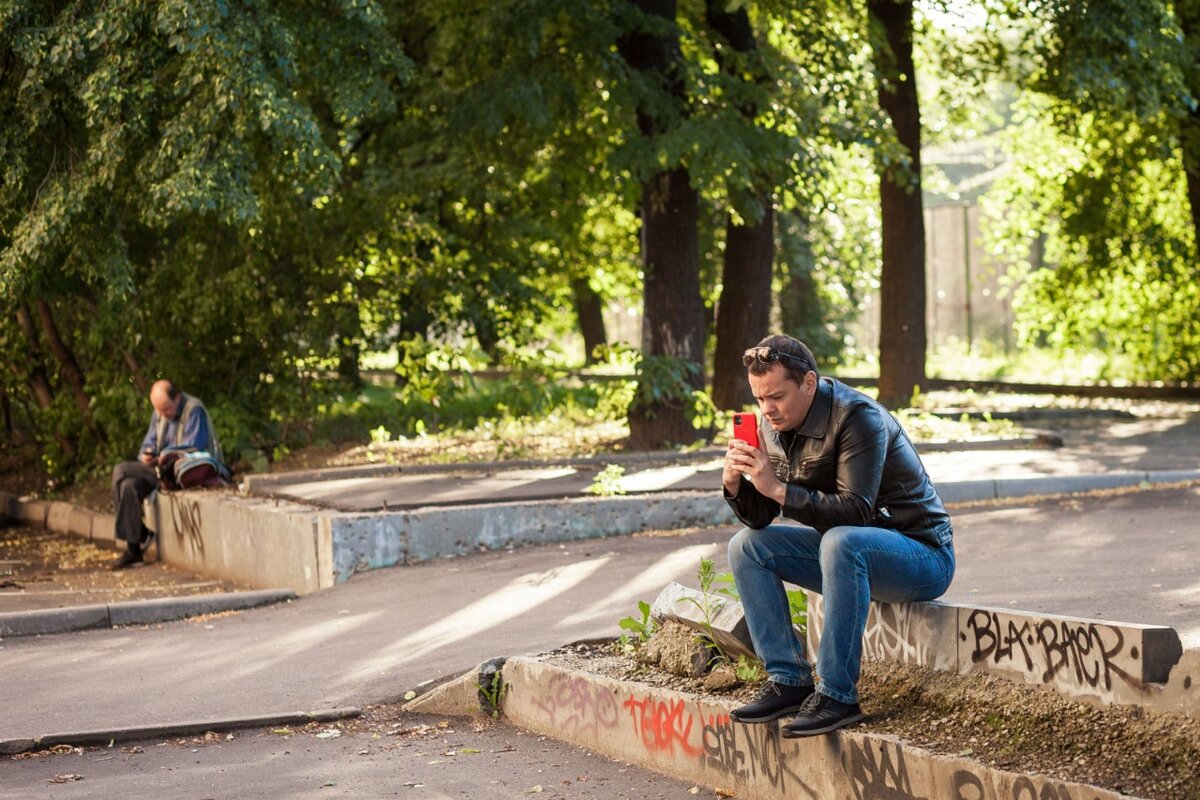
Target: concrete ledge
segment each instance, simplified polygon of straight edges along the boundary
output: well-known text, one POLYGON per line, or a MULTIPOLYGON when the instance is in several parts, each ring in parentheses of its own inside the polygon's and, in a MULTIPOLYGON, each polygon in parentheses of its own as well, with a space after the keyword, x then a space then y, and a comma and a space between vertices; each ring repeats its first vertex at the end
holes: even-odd
POLYGON ((193 736, 212 731, 217 732, 260 727, 303 724, 353 718, 361 715, 361 709, 353 706, 308 712, 298 711, 267 715, 188 721, 158 725, 88 731, 46 734, 29 738, 0 739, 0 754, 14 754, 47 748, 60 744, 79 746, 94 745, 106 745, 110 742, 124 742, 151 739, 193 736))
POLYGON ((937 489, 944 502, 951 503, 1008 499, 1041 495, 1065 494, 1147 484, 1180 482, 1200 480, 1200 470, 1176 470, 1170 471, 1138 472, 1067 476, 1051 476, 1028 478, 1017 478, 938 483, 937 489))
MULTIPOLYGON (((987 672, 1021 683, 1044 686, 1065 696, 1113 705, 1135 705, 1151 711, 1176 711, 1200 717, 1200 650, 1184 653, 1177 631, 1168 627, 1106 621, 937 602, 900 604, 872 603, 863 640, 863 657, 961 673, 987 672)), ((819 650, 824 601, 818 593, 808 592, 808 649, 814 659, 819 650)))
POLYGON ((962 758, 939 756, 887 736, 874 735, 853 728, 818 737, 783 739, 777 723, 744 726, 729 719, 732 701, 694 695, 567 670, 525 657, 509 659, 504 668, 504 715, 517 726, 665 774, 720 790, 731 796, 765 799, 807 797, 1013 798, 1040 797, 1098 800, 1129 798, 1097 787, 1000 770, 962 758))
POLYGON ((49 508, 49 503, 42 501, 18 501, 17 505, 12 514, 12 518, 20 522, 46 527, 49 508))
POLYGON ((512 545, 551 542, 631 533, 644 530, 727 524, 735 520, 728 506, 716 492, 668 492, 600 498, 568 498, 552 501, 494 503, 486 505, 433 507, 391 512, 326 514, 332 544, 333 572, 338 582, 361 570, 473 552, 480 548, 497 549, 512 545))
POLYGON ((437 686, 405 704, 403 710, 415 713, 426 713, 453 716, 467 716, 483 714, 479 697, 479 674, 485 664, 481 663, 476 669, 437 686))
POLYGON ((252 608, 297 598, 290 588, 258 591, 216 594, 103 604, 0 614, 0 637, 56 634, 81 630, 139 624, 149 624, 226 611, 252 608))
POLYGON ((238 496, 230 491, 210 490, 190 490, 170 493, 159 492, 153 498, 146 523, 158 533, 158 549, 164 561, 187 571, 262 588, 288 587, 300 595, 333 586, 328 536, 318 525, 320 513, 308 506, 292 502, 238 496))

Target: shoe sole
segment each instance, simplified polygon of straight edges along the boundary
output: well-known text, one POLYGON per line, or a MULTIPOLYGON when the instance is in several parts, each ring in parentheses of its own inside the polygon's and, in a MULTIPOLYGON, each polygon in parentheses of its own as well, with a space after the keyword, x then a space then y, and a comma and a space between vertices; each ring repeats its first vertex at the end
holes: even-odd
POLYGON ((746 724, 759 724, 773 721, 781 717, 799 713, 802 703, 797 705, 785 708, 768 716, 756 717, 751 718, 737 715, 731 713, 730 718, 735 721, 746 724))
POLYGON ((801 738, 811 736, 819 735, 832 732, 840 728, 855 724, 865 719, 865 714, 860 713, 855 715, 844 718, 823 727, 819 728, 799 730, 795 729, 789 729, 786 725, 782 728, 781 733, 784 738, 801 738))

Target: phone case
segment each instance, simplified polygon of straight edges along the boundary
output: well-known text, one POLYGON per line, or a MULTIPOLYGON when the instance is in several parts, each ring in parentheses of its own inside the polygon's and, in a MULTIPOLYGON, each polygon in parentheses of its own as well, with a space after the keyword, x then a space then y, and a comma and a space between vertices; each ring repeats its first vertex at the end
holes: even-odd
POLYGON ((755 448, 759 448, 758 426, 756 414, 750 413, 735 413, 733 416, 733 433, 734 437, 748 443, 755 448))

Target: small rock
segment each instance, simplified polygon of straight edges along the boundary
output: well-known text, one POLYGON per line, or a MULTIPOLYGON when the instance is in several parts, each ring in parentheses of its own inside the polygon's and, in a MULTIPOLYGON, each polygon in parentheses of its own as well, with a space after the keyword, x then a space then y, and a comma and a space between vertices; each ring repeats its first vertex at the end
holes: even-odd
POLYGON ((731 665, 727 663, 722 663, 713 669, 706 677, 704 683, 705 690, 712 691, 719 691, 734 687, 741 683, 731 665))

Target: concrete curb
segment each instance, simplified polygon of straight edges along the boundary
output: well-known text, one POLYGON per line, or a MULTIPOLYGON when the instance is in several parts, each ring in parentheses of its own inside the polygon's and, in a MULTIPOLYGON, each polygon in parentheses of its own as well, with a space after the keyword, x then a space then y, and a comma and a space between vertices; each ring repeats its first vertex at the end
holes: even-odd
POLYGON ((192 597, 171 597, 145 600, 7 613, 0 614, 0 637, 54 634, 97 628, 106 628, 125 625, 149 624, 232 610, 242 610, 295 599, 297 594, 288 588, 204 595, 192 597))
POLYGON ((1095 490, 1200 480, 1200 470, 1173 470, 1173 471, 1125 472, 1067 476, 998 479, 937 483, 938 492, 944 502, 949 503, 1011 499, 1036 496, 1077 493, 1095 490))
POLYGON ((343 707, 309 712, 286 712, 277 714, 227 718, 214 720, 200 720, 103 730, 49 734, 28 738, 0 739, 0 753, 9 755, 47 748, 61 744, 76 746, 96 745, 152 739, 193 736, 211 732, 219 732, 258 727, 307 724, 313 722, 325 722, 358 717, 362 709, 355 707, 343 707))
MULTIPOLYGON (((853 728, 822 736, 797 739, 781 738, 779 724, 745 725, 731 721, 732 700, 691 694, 564 669, 529 657, 508 658, 503 670, 503 713, 512 724, 610 757, 724 792, 729 796, 775 800, 796 797, 949 797, 1006 798, 1043 797, 1115 800, 1128 797, 1097 787, 997 769, 962 757, 941 756, 885 735, 876 735, 853 728)), ((424 699, 421 711, 462 716, 465 682, 475 680, 475 673, 466 674, 455 691, 448 687, 441 706, 430 696, 424 699)))

